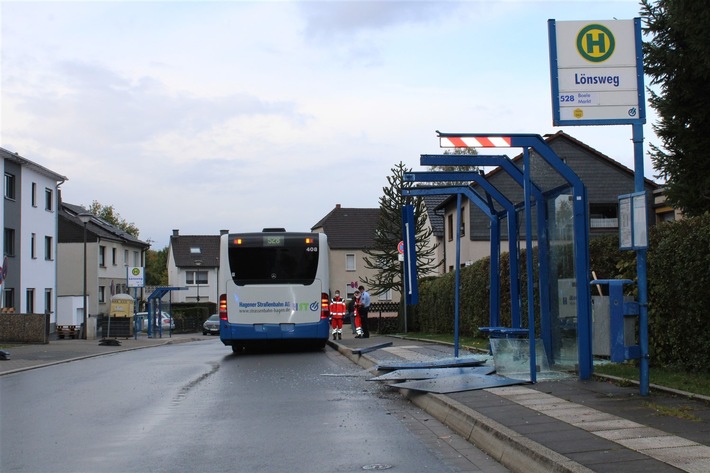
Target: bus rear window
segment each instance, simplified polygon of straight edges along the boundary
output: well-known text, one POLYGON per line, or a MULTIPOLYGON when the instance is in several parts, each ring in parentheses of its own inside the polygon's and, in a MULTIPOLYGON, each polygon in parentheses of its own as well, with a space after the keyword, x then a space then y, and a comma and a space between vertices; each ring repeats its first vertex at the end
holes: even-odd
POLYGON ((229 246, 229 261, 232 278, 236 285, 257 284, 300 284, 309 285, 313 283, 318 268, 319 254, 317 239, 311 244, 306 243, 304 238, 285 238, 278 236, 283 240, 271 245, 263 235, 259 235, 251 238, 245 238, 238 244, 231 242, 229 246))

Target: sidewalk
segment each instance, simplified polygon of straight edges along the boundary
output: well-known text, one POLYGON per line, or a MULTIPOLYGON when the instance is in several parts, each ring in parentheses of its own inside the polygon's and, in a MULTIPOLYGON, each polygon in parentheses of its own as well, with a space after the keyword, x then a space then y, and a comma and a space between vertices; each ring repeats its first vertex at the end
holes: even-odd
MULTIPOLYGON (((640 396, 638 386, 623 387, 601 380, 580 381, 576 376, 559 380, 446 394, 437 394, 399 389, 407 398, 513 471, 524 472, 640 472, 647 473, 684 471, 698 473, 710 473, 710 402, 651 390, 650 396, 640 396)), ((355 339, 346 326, 343 340, 329 341, 330 345, 366 369, 385 363, 454 357, 453 347, 438 344, 392 337, 376 336, 366 339, 355 339), (393 345, 371 351, 367 348, 386 343, 393 345)), ((464 350, 459 352, 459 358, 472 355, 464 350)), ((381 373, 373 370, 373 378, 381 373)))
MULTIPOLYGON (((568 472, 632 472, 654 473, 683 471, 697 473, 710 473, 710 402, 656 391, 652 387, 650 396, 641 397, 637 386, 623 387, 604 381, 579 381, 575 376, 561 380, 446 394, 436 394, 400 389, 404 396, 513 471, 529 473, 568 472)), ((10 360, 0 360, 0 376, 22 371, 104 354, 169 344, 211 339, 200 334, 181 334, 169 336, 164 334, 163 338, 119 339, 121 346, 101 346, 98 340, 55 340, 46 345, 19 345, 6 348, 10 355, 10 360)), ((343 340, 329 341, 329 345, 365 369, 384 363, 434 360, 453 357, 453 347, 434 343, 377 335, 367 339, 355 339, 346 326, 343 340), (373 347, 385 344, 391 345, 369 351, 373 347)), ((464 357, 470 354, 463 349, 458 356, 464 357)), ((373 370, 372 378, 380 374, 373 370)))
POLYGON ((120 346, 107 346, 99 345, 100 339, 92 340, 69 339, 59 340, 51 340, 49 344, 38 344, 16 345, 4 348, 10 355, 8 360, 0 360, 0 376, 22 371, 73 361, 79 359, 93 357, 116 352, 150 347, 173 343, 180 343, 201 340, 210 337, 195 333, 188 334, 163 334, 162 338, 149 338, 144 334, 139 335, 138 339, 131 338, 127 339, 119 338, 120 346))

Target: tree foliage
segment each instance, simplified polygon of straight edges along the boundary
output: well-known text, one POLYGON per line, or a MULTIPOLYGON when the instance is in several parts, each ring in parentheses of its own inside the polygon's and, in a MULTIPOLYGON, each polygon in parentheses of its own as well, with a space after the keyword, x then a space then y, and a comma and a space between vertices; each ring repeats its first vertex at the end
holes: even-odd
POLYGON ((650 143, 650 154, 659 177, 665 177, 667 201, 690 216, 702 214, 710 209, 710 161, 706 158, 710 145, 710 91, 710 48, 706 28, 710 21, 710 10, 705 2, 686 0, 642 0, 642 14, 644 18, 644 33, 651 39, 643 44, 645 73, 652 77, 651 84, 659 87, 659 93, 649 87, 650 103, 659 115, 659 121, 652 127, 662 143, 662 148, 650 143))
POLYGON ((148 250, 146 253, 146 272, 145 270, 146 285, 151 286, 167 286, 168 284, 167 259, 168 247, 166 247, 161 250, 148 250))
POLYGON ((406 203, 411 203, 414 208, 416 250, 418 276, 422 277, 435 271, 435 247, 429 246, 432 239, 432 230, 428 223, 424 201, 421 197, 405 197, 401 194, 403 189, 412 187, 412 182, 404 182, 404 174, 412 171, 399 162, 392 170, 392 175, 387 177, 389 187, 383 187, 383 194, 380 198, 380 212, 375 232, 373 247, 364 250, 365 255, 364 260, 365 267, 376 271, 375 276, 371 278, 365 278, 361 280, 374 294, 382 293, 388 290, 403 293, 401 263, 399 262, 397 246, 402 239, 402 220, 401 209, 406 203))
POLYGON ((134 223, 130 223, 123 219, 115 209, 113 205, 103 205, 97 201, 95 199, 88 208, 89 212, 98 217, 131 235, 135 237, 139 237, 139 230, 134 223))
MULTIPOLYGON (((461 165, 457 166, 451 165, 434 165, 429 167, 429 171, 458 172, 475 172, 479 170, 478 166, 466 165, 461 165)), ((465 155, 477 155, 478 151, 474 148, 465 147, 467 148, 460 148, 448 149, 444 151, 444 155, 458 156, 465 155)), ((461 182, 439 182, 435 185, 441 186, 461 185, 461 182)))

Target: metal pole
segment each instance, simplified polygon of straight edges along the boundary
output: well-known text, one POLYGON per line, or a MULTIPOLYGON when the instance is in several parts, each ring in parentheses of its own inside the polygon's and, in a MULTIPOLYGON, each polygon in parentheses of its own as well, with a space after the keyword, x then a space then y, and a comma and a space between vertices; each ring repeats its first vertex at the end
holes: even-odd
POLYGON ((88 325, 87 322, 88 319, 87 314, 87 223, 89 222, 84 222, 83 241, 83 330, 82 337, 85 341, 87 338, 88 325))
MULTIPOLYGON (((636 251, 637 261, 637 280, 639 311, 639 341, 641 354, 640 363, 640 396, 647 396, 649 393, 649 360, 648 321, 648 297, 647 274, 647 248, 641 248, 636 251)), ((635 172, 635 192, 645 192, 644 181, 643 140, 643 126, 635 123, 632 127, 632 132, 634 148, 635 172)), ((647 219, 643 219, 646 223, 646 235, 647 233, 647 219)))
POLYGON ((461 207, 462 202, 461 193, 457 193, 457 219, 455 233, 456 231, 455 249, 456 247, 455 264, 455 270, 454 313, 454 357, 458 359, 459 353, 459 310, 460 276, 460 243, 462 222, 461 207))
POLYGON ((406 269, 406 264, 403 259, 402 265, 403 291, 404 298, 403 301, 404 329, 405 334, 408 333, 407 316, 407 301, 406 296, 407 292, 406 275, 405 267, 406 269))

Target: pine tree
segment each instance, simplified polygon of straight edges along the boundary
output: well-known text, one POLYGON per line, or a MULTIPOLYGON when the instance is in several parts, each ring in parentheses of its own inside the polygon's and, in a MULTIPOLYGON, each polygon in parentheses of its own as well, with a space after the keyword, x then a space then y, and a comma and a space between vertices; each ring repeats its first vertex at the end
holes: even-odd
POLYGON ((704 1, 657 0, 653 5, 650 0, 642 0, 642 14, 645 21, 644 32, 651 40, 643 44, 645 73, 652 78, 651 84, 660 86, 660 94, 649 88, 651 106, 658 112, 659 121, 652 127, 662 142, 662 148, 652 144, 650 154, 659 177, 666 178, 666 200, 688 216, 699 215, 710 210, 710 161, 707 156, 710 145, 710 60, 710 44, 706 30, 710 20, 710 10, 704 1))
POLYGON ((413 186, 411 182, 404 182, 404 174, 412 171, 401 162, 392 169, 392 175, 387 178, 389 186, 383 188, 383 196, 379 198, 380 212, 375 232, 373 247, 365 250, 364 264, 366 268, 376 270, 375 277, 360 280, 375 294, 383 293, 389 290, 396 292, 403 293, 402 279, 402 265, 399 260, 397 247, 402 238, 402 218, 401 209, 406 203, 411 203, 414 208, 416 250, 417 254, 417 268, 419 278, 434 272, 438 265, 434 264, 436 244, 432 244, 432 231, 431 226, 427 224, 427 216, 424 202, 421 197, 406 197, 402 196, 402 190, 413 186))

